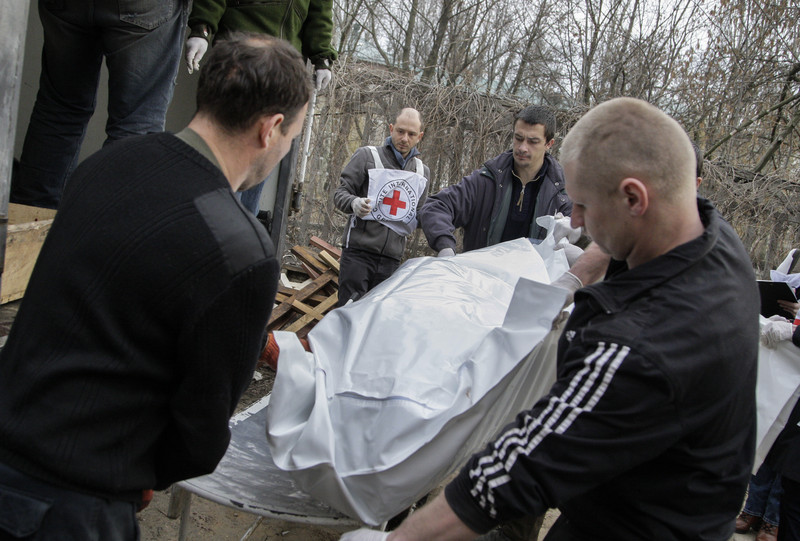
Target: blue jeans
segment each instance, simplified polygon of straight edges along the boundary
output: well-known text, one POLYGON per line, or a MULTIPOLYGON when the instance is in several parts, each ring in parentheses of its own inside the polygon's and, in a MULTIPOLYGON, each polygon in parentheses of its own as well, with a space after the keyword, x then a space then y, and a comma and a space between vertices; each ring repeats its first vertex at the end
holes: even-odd
POLYGON ((39 0, 39 13, 44 35, 39 89, 24 141, 17 178, 12 183, 11 202, 57 209, 66 180, 76 165, 88 123, 95 109, 101 64, 104 56, 109 73, 107 134, 106 144, 130 135, 164 131, 165 113, 172 98, 188 13, 186 0, 39 0))
POLYGON ((259 204, 260 198, 265 182, 262 182, 251 188, 242 192, 238 192, 237 195, 243 206, 255 216, 257 216, 259 211, 259 204))
POLYGON ((0 463, 0 510, 0 541, 24 539, 28 541, 85 541, 89 540, 118 541, 138 541, 140 536, 136 515, 137 503, 109 500, 57 487, 41 481, 0 463))
POLYGON ((747 498, 743 511, 754 516, 761 517, 763 521, 778 527, 780 520, 780 504, 782 491, 780 474, 764 462, 760 467, 756 474, 751 476, 747 498))

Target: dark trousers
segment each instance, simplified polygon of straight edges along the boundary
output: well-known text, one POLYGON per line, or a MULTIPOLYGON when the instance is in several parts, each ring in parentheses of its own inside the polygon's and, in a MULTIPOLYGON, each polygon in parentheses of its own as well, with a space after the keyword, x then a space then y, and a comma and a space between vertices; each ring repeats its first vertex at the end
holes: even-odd
POLYGON ((344 306, 348 300, 352 298, 357 299, 392 275, 399 266, 401 262, 395 259, 351 248, 343 248, 340 260, 338 306, 344 306))
POLYGON ((781 498, 780 507, 780 525, 778 531, 778 541, 800 541, 800 482, 783 477, 782 482, 783 493, 781 498))
POLYGON ((137 503, 105 499, 58 487, 41 481, 0 463, 0 541, 24 540, 29 541, 139 541, 139 531, 136 515, 137 503))

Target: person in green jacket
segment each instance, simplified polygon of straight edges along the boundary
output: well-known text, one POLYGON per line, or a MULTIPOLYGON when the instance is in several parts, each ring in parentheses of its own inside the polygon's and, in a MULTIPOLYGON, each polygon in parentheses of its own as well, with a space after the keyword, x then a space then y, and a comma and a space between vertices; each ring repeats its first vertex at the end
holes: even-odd
MULTIPOLYGON (((315 68, 315 87, 318 92, 327 87, 332 78, 331 67, 339 54, 331 44, 333 29, 333 0, 194 0, 188 20, 190 31, 185 46, 185 58, 190 74, 199 69, 200 63, 208 48, 217 38, 231 32, 239 31, 265 33, 289 41, 315 68)), ((242 204, 255 215, 258 215, 260 195, 263 187, 262 183, 241 194, 242 204)), ((291 163, 292 155, 287 157, 287 163, 291 163)))

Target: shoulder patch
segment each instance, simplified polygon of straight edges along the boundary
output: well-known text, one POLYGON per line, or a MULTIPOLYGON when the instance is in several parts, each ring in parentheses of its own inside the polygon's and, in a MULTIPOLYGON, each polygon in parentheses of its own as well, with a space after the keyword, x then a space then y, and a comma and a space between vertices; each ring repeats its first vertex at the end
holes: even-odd
POLYGON ((221 188, 195 198, 194 204, 217 242, 231 272, 234 275, 261 261, 275 257, 274 248, 262 225, 243 207, 235 199, 229 189, 221 188))

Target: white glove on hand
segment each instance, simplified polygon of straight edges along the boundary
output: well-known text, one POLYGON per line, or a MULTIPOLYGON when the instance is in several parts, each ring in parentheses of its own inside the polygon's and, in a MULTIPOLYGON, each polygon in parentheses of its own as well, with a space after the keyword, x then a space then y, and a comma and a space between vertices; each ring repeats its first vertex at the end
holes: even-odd
POLYGON ((355 215, 356 215, 360 218, 363 218, 368 215, 371 211, 372 207, 368 198, 363 198, 357 197, 352 201, 351 206, 355 215))
POLYGON ((567 271, 550 284, 567 290, 569 293, 563 307, 569 306, 573 301, 574 293, 579 289, 583 287, 583 284, 579 278, 570 272, 567 271))
POLYGON ((340 537, 340 541, 385 541, 388 537, 390 533, 365 528, 362 529, 351 531, 344 534, 340 537))
POLYGON ((451 248, 444 248, 437 253, 437 257, 450 257, 455 256, 455 251, 451 248))
POLYGON ((558 213, 553 217, 555 218, 554 235, 554 240, 557 244, 562 239, 566 238, 570 243, 574 243, 579 240, 582 231, 580 227, 576 228, 571 227, 571 217, 565 217, 562 213, 558 213))
POLYGON ((332 78, 332 74, 331 70, 327 69, 317 69, 315 72, 315 87, 317 91, 323 90, 327 87, 330 82, 332 78))
POLYGON ((764 346, 774 350, 781 341, 791 340, 793 332, 793 324, 785 320, 780 321, 776 320, 771 320, 766 323, 761 330, 761 341, 764 346))
POLYGON ((189 74, 192 74, 195 70, 199 70, 199 63, 207 51, 208 47, 208 42, 205 38, 197 37, 190 37, 187 41, 185 47, 185 58, 188 68, 189 74))
POLYGON ((569 243, 565 236, 555 247, 555 250, 564 250, 565 255, 567 259, 569 267, 572 267, 577 259, 582 255, 584 251, 576 245, 569 243))

